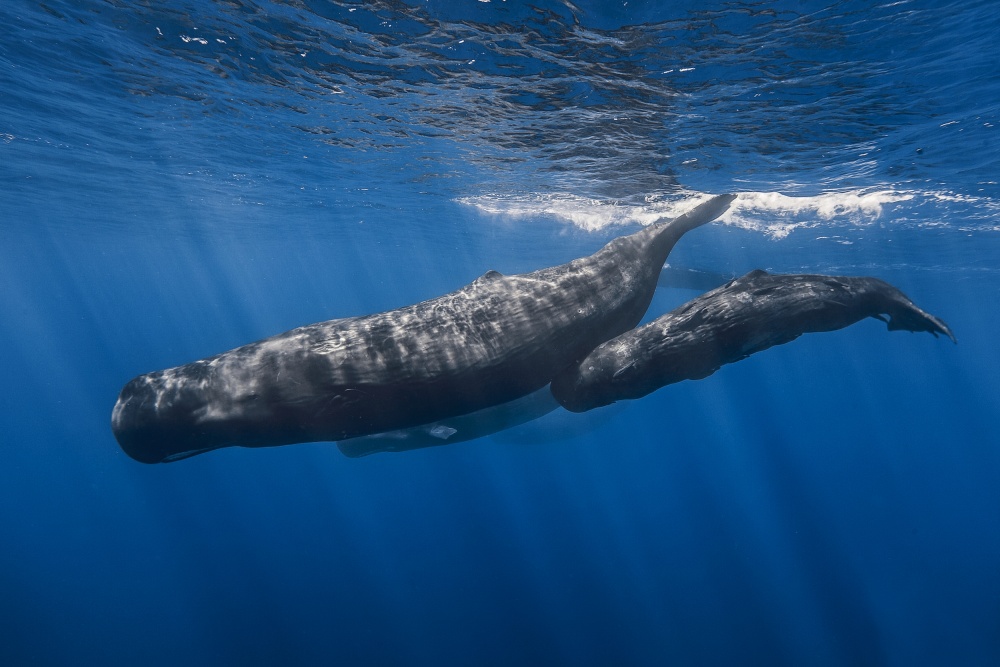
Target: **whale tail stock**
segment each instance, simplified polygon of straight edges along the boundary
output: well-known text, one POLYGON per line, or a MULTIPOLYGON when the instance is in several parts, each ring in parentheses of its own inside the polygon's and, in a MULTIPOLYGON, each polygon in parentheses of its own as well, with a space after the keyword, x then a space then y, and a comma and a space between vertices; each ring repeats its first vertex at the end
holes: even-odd
POLYGON ((669 224, 671 229, 678 237, 695 228, 716 219, 728 209, 738 195, 732 194, 714 196, 682 215, 669 221, 654 223, 654 227, 663 224, 669 224))
POLYGON ((680 238, 689 231, 713 221, 727 210, 737 195, 727 194, 714 196, 680 216, 670 219, 658 221, 641 231, 619 240, 623 245, 627 243, 636 243, 646 248, 647 259, 658 263, 658 271, 680 238))

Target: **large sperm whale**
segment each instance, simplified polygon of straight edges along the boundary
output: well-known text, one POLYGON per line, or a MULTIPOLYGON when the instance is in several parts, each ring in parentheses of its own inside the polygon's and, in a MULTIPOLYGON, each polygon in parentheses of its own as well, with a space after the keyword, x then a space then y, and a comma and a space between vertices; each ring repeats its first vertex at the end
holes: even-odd
POLYGON ((112 429, 122 449, 137 461, 151 463, 172 461, 226 446, 273 446, 314 441, 334 441, 410 427, 512 401, 543 388, 559 372, 587 356, 597 345, 635 327, 649 306, 665 259, 683 234, 720 216, 735 197, 723 194, 712 198, 686 214, 616 239, 591 256, 526 274, 506 276, 492 270, 466 287, 446 295, 393 311, 308 325, 192 363, 138 376, 125 385, 112 412, 112 429))

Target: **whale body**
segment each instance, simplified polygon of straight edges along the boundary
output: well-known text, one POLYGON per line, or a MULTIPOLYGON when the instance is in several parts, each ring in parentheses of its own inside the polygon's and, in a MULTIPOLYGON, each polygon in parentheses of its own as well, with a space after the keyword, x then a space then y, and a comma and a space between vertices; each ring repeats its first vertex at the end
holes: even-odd
POLYGON ((702 379, 726 364, 736 362, 756 352, 794 340, 804 333, 838 330, 871 316, 887 323, 888 329, 941 334, 955 341, 953 333, 943 321, 917 307, 903 292, 878 278, 813 275, 773 275, 757 269, 695 299, 645 325, 604 342, 579 363, 568 367, 554 378, 550 388, 556 400, 569 411, 583 412, 621 400, 640 398, 664 386, 687 379, 702 379))
POLYGON ((723 195, 711 198, 688 213, 612 241, 591 256, 530 273, 506 276, 492 270, 466 287, 446 295, 392 311, 311 324, 192 363, 138 376, 124 386, 112 412, 112 430, 124 452, 145 463, 168 462, 226 446, 264 447, 315 441, 333 441, 409 428, 512 401, 543 388, 559 372, 587 356, 596 346, 636 326, 649 306, 664 262, 681 235, 720 216, 735 197, 723 195))

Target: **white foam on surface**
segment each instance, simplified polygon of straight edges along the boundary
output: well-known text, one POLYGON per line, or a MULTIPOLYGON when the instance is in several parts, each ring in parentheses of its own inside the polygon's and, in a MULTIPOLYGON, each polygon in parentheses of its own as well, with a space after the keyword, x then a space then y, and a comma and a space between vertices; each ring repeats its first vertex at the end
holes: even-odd
MULTIPOLYGON (((887 189, 871 189, 825 193, 812 196, 791 196, 776 192, 740 192, 727 212, 719 218, 722 223, 763 233, 773 238, 783 238, 796 229, 844 225, 853 226, 868 226, 882 219, 887 207, 904 202, 922 203, 960 201, 972 205, 983 204, 972 197, 944 192, 922 192, 887 189)), ((672 218, 684 213, 709 198, 711 194, 688 191, 669 196, 649 195, 640 203, 590 198, 569 194, 532 194, 511 196, 483 195, 458 199, 460 203, 474 207, 487 214, 511 218, 531 218, 548 217, 564 221, 586 231, 600 231, 612 226, 638 224, 648 225, 665 218, 672 218)), ((907 222, 921 226, 942 225, 943 221, 932 217, 917 221, 907 215, 907 222)))

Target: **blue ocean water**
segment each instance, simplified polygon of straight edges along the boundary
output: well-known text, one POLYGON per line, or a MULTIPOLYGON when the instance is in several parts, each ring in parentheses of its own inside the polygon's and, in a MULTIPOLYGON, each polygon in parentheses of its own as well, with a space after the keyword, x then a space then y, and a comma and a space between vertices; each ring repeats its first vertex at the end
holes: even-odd
MULTIPOLYGON (((452 0, 427 2, 5 0, 0 9, 0 663, 10 665, 515 665, 992 665, 1000 663, 1000 368, 994 333, 1000 328, 1000 13, 989 0, 647 2, 452 0), (394 308, 454 290, 490 269, 515 274, 592 253, 608 240, 722 191, 741 194, 725 218, 682 239, 670 265, 736 276, 751 269, 878 276, 951 325, 959 344, 922 334, 890 333, 874 320, 765 351, 703 380, 669 386, 606 416, 556 414, 529 428, 463 444, 349 460, 328 442, 260 450, 230 448, 168 465, 137 464, 118 449, 108 422, 118 391, 134 375, 201 358, 302 324, 394 308)), ((696 290, 660 289, 650 317, 696 296, 696 290)))

